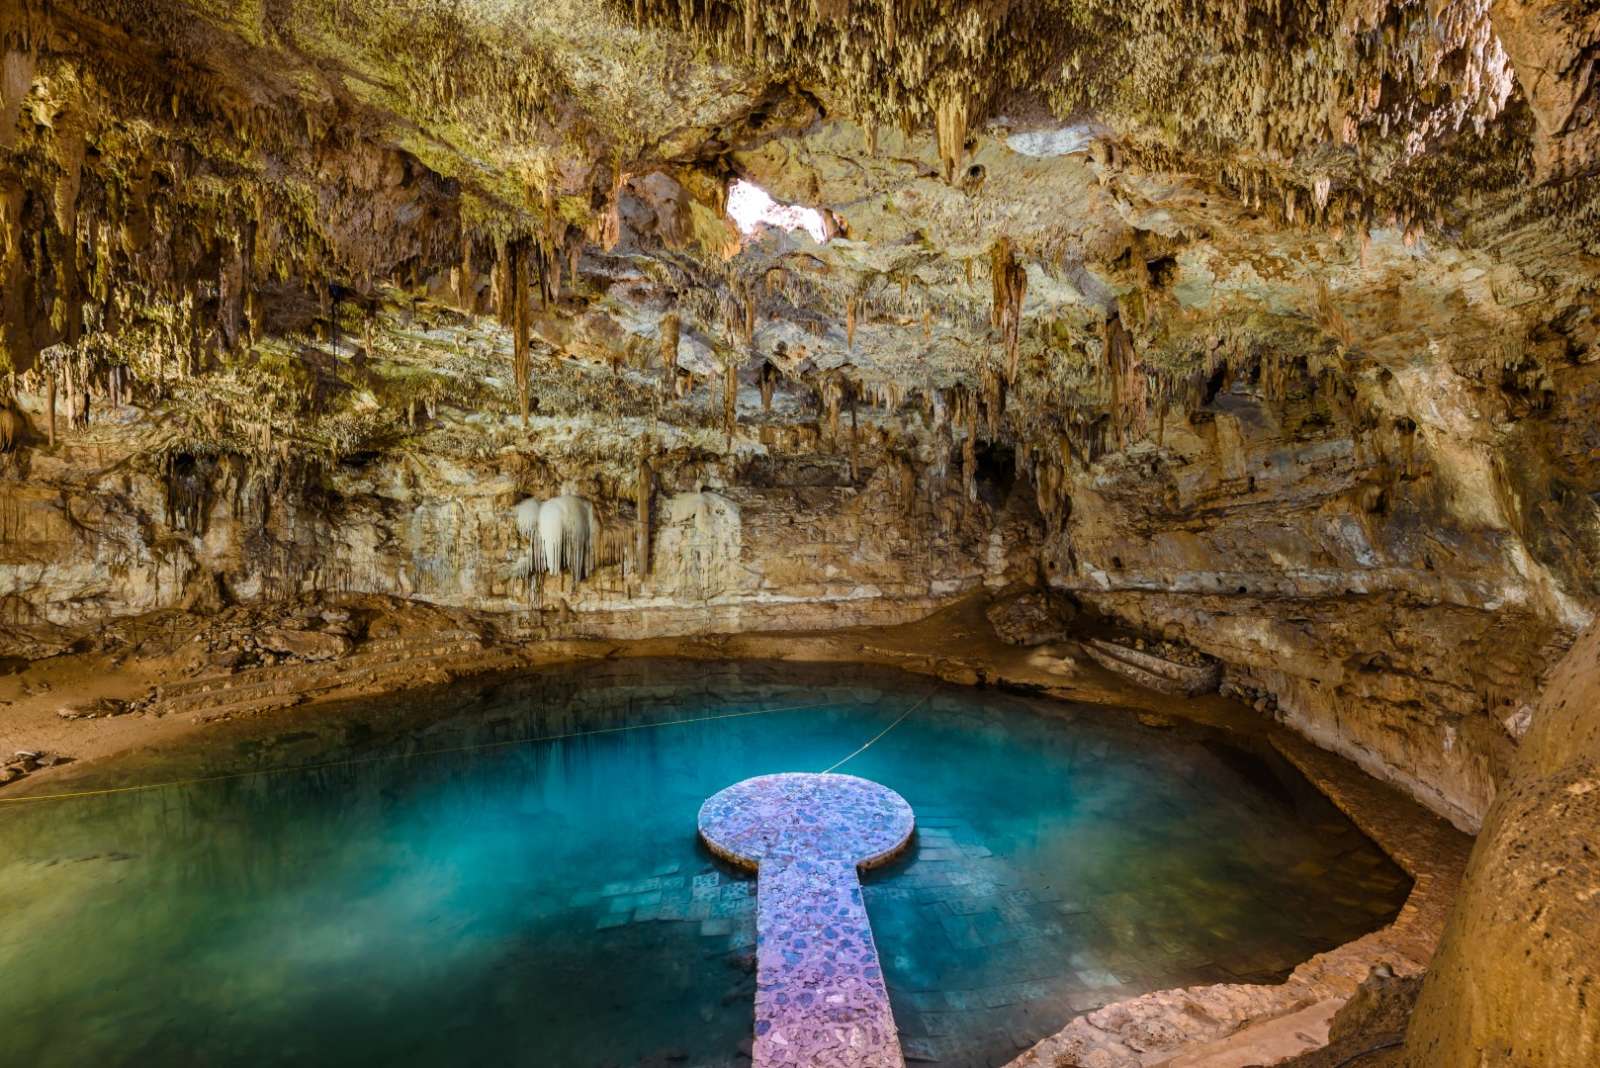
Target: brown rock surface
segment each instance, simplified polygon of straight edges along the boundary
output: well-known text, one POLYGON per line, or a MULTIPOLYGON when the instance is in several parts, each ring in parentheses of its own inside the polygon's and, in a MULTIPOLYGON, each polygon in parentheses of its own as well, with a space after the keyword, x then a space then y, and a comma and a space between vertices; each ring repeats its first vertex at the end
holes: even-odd
POLYGON ((1012 595, 999 597, 988 608, 986 614, 997 635, 1003 640, 1013 645, 1034 646, 1064 640, 1077 611, 1071 600, 1047 590, 1029 590, 1012 595))
POLYGON ((1600 628, 1592 628, 1557 666, 1534 714, 1507 787, 1497 797, 1474 850, 1437 959, 1426 980, 1406 1040, 1406 1063, 1417 1068, 1450 1068, 1465 1064, 1493 1068, 1577 1068, 1600 1062, 1600 1000, 1594 995, 1600 972, 1594 937, 1600 929, 1600 678, 1600 628))
MULTIPOLYGON (((947 678, 1101 695, 1164 717, 1164 699, 1124 688, 1056 625, 1053 595, 1144 636, 1182 643, 1224 664, 1222 698, 1198 698, 1190 713, 1277 721, 1471 831, 1488 822, 1468 916, 1418 1019, 1434 1056, 1522 1056, 1485 1043, 1524 1008, 1531 1043, 1593 1021, 1563 977, 1574 951, 1554 923, 1594 934, 1587 898, 1519 911, 1585 870, 1587 720, 1538 700, 1545 678, 1600 607, 1600 25, 1593 3, 1547 0, 1255 4, 1135 0, 818 0, 789 4, 692 0, 347 1, 58 0, 0 4, 0 664, 0 748, 53 748, 93 758, 189 723, 637 640, 710 657, 745 650, 887 659, 947 678), (774 220, 742 228, 726 211, 735 180, 758 183, 786 211, 810 211, 822 241, 774 220), (1504 963, 1526 948, 1548 982, 1505 986, 1474 947, 1504 963), (1016 584, 1040 588, 983 620, 975 598, 1016 584), (129 714, 71 719, 104 700, 129 714)), ((1206 1044, 1254 1011, 1256 993, 1216 996, 1187 1021, 1124 1013, 1206 1044)), ((1329 1026, 1332 985, 1284 1009, 1262 1050, 1329 1026)))

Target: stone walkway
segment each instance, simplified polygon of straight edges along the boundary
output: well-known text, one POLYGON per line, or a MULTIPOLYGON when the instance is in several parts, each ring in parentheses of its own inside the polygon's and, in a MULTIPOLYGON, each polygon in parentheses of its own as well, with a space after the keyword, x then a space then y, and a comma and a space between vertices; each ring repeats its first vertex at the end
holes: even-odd
POLYGON ((903 1068, 903 1057, 858 878, 858 871, 886 862, 907 846, 915 824, 911 808, 897 793, 878 784, 849 775, 791 773, 754 777, 724 789, 706 801, 699 812, 699 833, 709 848, 724 860, 758 871, 756 1020, 753 1058, 754 1068, 903 1068))

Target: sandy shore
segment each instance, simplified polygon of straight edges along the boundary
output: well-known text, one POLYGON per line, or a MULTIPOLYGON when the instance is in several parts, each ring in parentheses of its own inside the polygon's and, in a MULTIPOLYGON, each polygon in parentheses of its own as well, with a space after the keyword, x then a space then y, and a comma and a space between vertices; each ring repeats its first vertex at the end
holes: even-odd
MULTIPOLYGON (((892 627, 865 627, 806 633, 758 633, 690 638, 646 638, 633 641, 575 637, 531 641, 502 636, 461 616, 403 606, 384 606, 399 617, 391 653, 359 672, 341 672, 342 660, 214 670, 227 657, 229 641, 204 629, 168 626, 162 640, 127 650, 77 652, 43 658, 0 678, 0 761, 19 751, 60 754, 78 765, 111 760, 130 750, 188 741, 221 718, 273 716, 288 721, 315 714, 320 703, 435 684, 475 674, 594 658, 666 656, 708 660, 745 659, 863 663, 890 666, 958 683, 1008 686, 1068 701, 1123 707, 1135 713, 1184 718, 1251 734, 1271 729, 1270 720, 1237 702, 1214 695, 1181 699, 1142 689, 1095 665, 1073 640, 1028 649, 999 641, 984 614, 983 598, 969 598, 915 623, 892 627), (275 676, 287 686, 279 700, 242 706, 233 693, 244 684, 275 676), (448 658, 415 654, 470 632, 448 658), (128 702, 135 710, 125 714, 96 713, 96 704, 107 709, 128 702), (296 672, 305 683, 295 693, 296 672)), ((43 792, 65 767, 45 767, 1 791, 43 792)))

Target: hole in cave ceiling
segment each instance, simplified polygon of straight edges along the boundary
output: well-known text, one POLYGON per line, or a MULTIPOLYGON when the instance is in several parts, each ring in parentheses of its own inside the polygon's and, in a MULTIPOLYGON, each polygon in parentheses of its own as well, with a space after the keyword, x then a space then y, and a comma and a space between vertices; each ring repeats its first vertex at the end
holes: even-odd
POLYGON ((827 226, 820 210, 797 205, 788 205, 777 202, 763 189, 751 182, 736 178, 729 187, 727 199, 727 212, 744 235, 754 234, 763 225, 775 226, 788 231, 803 229, 820 245, 828 241, 827 226))

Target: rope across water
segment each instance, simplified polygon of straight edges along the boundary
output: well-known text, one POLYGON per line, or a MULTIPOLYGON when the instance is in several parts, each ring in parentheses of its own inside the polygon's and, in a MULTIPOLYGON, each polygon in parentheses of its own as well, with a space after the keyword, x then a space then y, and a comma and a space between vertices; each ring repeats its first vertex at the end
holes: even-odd
POLYGON ((928 693, 908 708, 898 717, 880 732, 857 749, 837 762, 824 769, 823 774, 831 773, 865 751, 892 731, 914 711, 919 708, 930 699, 934 691, 930 689, 928 693))

